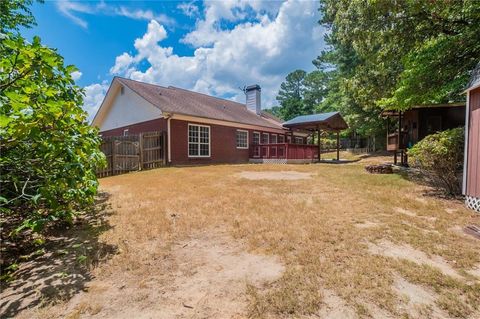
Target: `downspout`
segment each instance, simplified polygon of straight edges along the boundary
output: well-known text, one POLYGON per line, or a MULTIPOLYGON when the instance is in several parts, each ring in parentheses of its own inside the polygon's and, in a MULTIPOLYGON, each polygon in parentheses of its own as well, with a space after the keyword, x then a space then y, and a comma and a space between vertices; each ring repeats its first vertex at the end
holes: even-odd
POLYGON ((464 145, 464 160, 463 173, 462 190, 462 194, 466 196, 467 180, 468 158, 468 149, 469 117, 469 103, 470 91, 467 91, 466 106, 465 132, 464 137, 465 138, 464 145))
POLYGON ((164 115, 167 120, 167 158, 168 164, 171 164, 171 123, 170 123, 172 116, 173 115, 169 113, 165 113, 164 115))

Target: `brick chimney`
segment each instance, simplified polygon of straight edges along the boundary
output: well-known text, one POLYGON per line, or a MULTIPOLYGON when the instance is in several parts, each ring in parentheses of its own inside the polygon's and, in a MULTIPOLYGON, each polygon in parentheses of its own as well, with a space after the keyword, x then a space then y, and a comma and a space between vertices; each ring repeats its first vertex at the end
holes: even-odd
POLYGON ((255 84, 256 85, 251 85, 245 88, 246 100, 246 105, 247 109, 259 115, 261 114, 261 89, 259 85, 255 84))

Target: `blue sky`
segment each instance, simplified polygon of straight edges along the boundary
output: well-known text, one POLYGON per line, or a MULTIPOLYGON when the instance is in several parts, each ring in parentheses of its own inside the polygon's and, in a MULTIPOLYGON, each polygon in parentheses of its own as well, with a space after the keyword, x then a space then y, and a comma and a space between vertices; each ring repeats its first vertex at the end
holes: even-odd
POLYGON ((324 31, 319 25, 318 1, 297 0, 275 1, 243 0, 223 1, 47 1, 43 4, 36 4, 31 8, 39 26, 22 31, 28 39, 38 34, 45 44, 58 50, 65 58, 65 63, 76 65, 80 70, 75 75, 78 85, 85 87, 86 95, 84 107, 92 116, 98 108, 113 76, 117 75, 166 86, 172 85, 243 102, 244 97, 239 87, 255 83, 261 84, 263 107, 269 107, 276 104, 275 97, 280 84, 287 74, 297 68, 313 70, 311 61, 322 51, 324 31))

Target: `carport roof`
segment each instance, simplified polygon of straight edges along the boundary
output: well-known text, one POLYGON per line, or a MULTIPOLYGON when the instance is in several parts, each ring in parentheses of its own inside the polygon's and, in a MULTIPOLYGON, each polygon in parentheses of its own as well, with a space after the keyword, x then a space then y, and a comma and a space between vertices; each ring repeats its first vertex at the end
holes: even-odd
POLYGON ((320 113, 316 114, 299 116, 292 119, 288 121, 283 123, 283 126, 289 128, 294 129, 315 130, 319 128, 323 130, 332 131, 338 131, 343 130, 348 128, 347 124, 339 112, 329 112, 327 113, 320 113))

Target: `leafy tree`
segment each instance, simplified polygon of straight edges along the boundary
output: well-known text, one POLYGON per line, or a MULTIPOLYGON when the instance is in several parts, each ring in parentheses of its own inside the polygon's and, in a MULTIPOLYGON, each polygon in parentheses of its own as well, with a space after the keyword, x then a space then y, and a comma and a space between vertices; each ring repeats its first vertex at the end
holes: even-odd
POLYGON ((1 157, 0 161, 1 179, 0 209, 4 220, 17 223, 16 233, 28 228, 38 232, 47 223, 61 220, 70 222, 77 211, 93 203, 98 184, 95 174, 96 167, 103 164, 104 156, 99 150, 100 139, 96 129, 89 126, 85 113, 82 109, 83 99, 82 89, 75 85, 71 75, 77 69, 73 66, 64 66, 63 58, 55 51, 43 45, 38 37, 34 38, 32 43, 28 43, 16 30, 19 25, 28 26, 35 22, 26 8, 30 1, 15 1, 8 4, 1 2, 1 22, 2 28, 0 48, 0 115, 1 157))
POLYGON ((323 110, 332 108, 340 111, 355 132, 369 136, 382 134, 385 129, 384 122, 379 115, 384 108, 404 110, 419 104, 440 103, 465 100, 461 93, 469 75, 480 57, 480 43, 477 38, 480 31, 480 2, 475 0, 455 1, 447 1, 409 0, 405 1, 387 0, 373 1, 323 0, 319 3, 322 14, 321 24, 329 31, 325 38, 328 47, 314 62, 320 72, 324 73, 327 80, 326 95, 316 110, 323 110))
POLYGON ((282 108, 279 106, 273 106, 273 107, 266 109, 262 110, 273 115, 278 118, 282 120, 284 120, 283 115, 282 108))
MULTIPOLYGON (((19 26, 26 27, 30 27, 36 24, 33 16, 29 8, 33 2, 33 0, 7 0, 3 1, 0 1, 0 21, 2 22, 0 25, 0 33, 5 33, 9 30, 13 30, 18 31, 19 26)), ((39 2, 43 2, 43 0, 36 0, 39 2)))
POLYGON ((457 101, 465 99, 460 94, 468 78, 469 73, 478 61, 480 54, 480 43, 477 38, 480 31, 480 4, 477 0, 454 1, 442 1, 414 0, 403 1, 387 0, 375 1, 323 0, 321 4, 322 18, 321 23, 331 31, 325 39, 331 48, 315 62, 333 66, 342 82, 336 93, 347 87, 350 98, 364 110, 369 112, 379 108, 407 109, 416 104, 457 101))
POLYGON ((457 195, 461 194, 460 175, 463 166, 464 132, 464 128, 456 128, 430 135, 426 137, 411 148, 408 152, 412 165, 420 170, 425 177, 435 186, 444 190, 450 195, 457 195))
POLYGON ((333 109, 326 106, 323 110, 319 107, 327 95, 328 93, 328 83, 330 79, 328 73, 319 70, 315 70, 307 74, 304 80, 304 85, 305 87, 303 100, 304 102, 304 114, 311 114, 317 111, 323 112, 327 112, 333 109))
POLYGON ((275 112, 282 118, 287 120, 300 115, 311 114, 315 112, 318 106, 326 96, 328 77, 326 73, 319 71, 315 71, 308 73, 302 70, 295 70, 287 75, 286 79, 281 85, 277 98, 281 105, 275 112))

